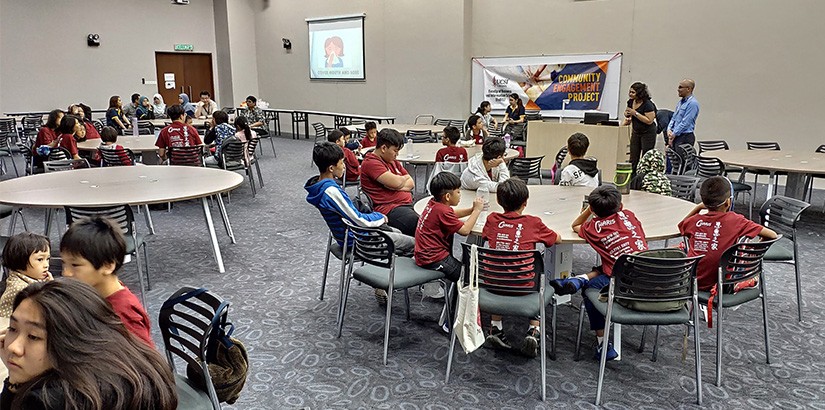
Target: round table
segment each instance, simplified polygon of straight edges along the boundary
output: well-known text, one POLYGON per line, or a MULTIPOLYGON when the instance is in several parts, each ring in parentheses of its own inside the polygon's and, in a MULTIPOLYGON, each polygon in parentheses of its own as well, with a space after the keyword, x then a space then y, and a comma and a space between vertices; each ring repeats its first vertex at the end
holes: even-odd
MULTIPOLYGON (((161 129, 167 125, 172 123, 173 121, 167 118, 168 119, 161 119, 147 120, 157 129, 161 129)), ((210 119, 194 118, 191 125, 197 128, 206 125, 209 120, 210 119)))
MULTIPOLYGON (((137 154, 145 152, 157 152, 158 148, 154 145, 157 139, 156 135, 140 135, 136 137, 131 135, 127 136, 118 136, 117 144, 129 149, 134 153, 137 154)), ((77 143, 77 147, 79 150, 90 151, 96 151, 101 143, 101 139, 92 139, 77 143)))
MULTIPOLYGON (((414 164, 432 164, 436 162, 435 158, 437 151, 445 147, 440 143, 414 143, 413 146, 414 155, 410 158, 409 153, 409 144, 406 144, 399 152, 397 157, 397 161, 414 164)), ((472 145, 465 148, 469 157, 481 152, 481 145, 472 145)), ((507 149, 504 156, 505 162, 518 157, 518 151, 511 149, 507 149)))
POLYGON ((793 198, 804 199, 806 188, 806 176, 813 174, 825 174, 825 154, 811 151, 777 150, 718 150, 703 153, 703 156, 720 158, 725 164, 739 166, 749 169, 767 170, 770 174, 770 184, 767 195, 767 199, 771 198, 776 182, 776 171, 787 172, 785 195, 793 198))
MULTIPOLYGON (((443 132, 444 126, 440 126, 428 124, 409 124, 400 123, 396 124, 377 124, 377 130, 380 131, 383 129, 393 129, 405 135, 409 130, 416 131, 430 131, 434 134, 443 132)), ((364 130, 364 126, 358 124, 357 129, 364 130)))
POLYGON ((231 191, 243 183, 243 177, 237 173, 218 169, 180 166, 123 166, 117 167, 92 168, 40 174, 0 181, 0 203, 21 207, 61 208, 65 206, 82 207, 155 204, 192 199, 201 199, 205 220, 211 239, 215 258, 221 273, 225 271, 207 198, 215 195, 228 233, 234 244, 234 238, 220 193, 231 191))

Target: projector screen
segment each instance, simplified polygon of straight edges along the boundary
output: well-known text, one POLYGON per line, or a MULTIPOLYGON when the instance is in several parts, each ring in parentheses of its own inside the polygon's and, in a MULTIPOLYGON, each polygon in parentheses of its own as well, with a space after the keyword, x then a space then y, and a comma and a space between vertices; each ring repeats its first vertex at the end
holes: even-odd
POLYGON ((317 80, 365 80, 364 33, 363 25, 365 16, 363 15, 308 19, 310 79, 317 80))

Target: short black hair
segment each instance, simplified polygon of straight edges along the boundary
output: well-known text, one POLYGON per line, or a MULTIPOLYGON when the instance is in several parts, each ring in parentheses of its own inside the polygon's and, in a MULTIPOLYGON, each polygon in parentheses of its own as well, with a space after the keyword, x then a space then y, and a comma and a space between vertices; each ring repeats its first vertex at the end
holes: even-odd
POLYGON ((344 127, 339 127, 338 130, 343 133, 344 136, 350 136, 352 133, 348 128, 344 127))
POLYGON ((588 203, 591 210, 598 217, 603 218, 614 214, 621 210, 622 202, 622 198, 621 194, 615 186, 610 184, 605 184, 594 189, 588 196, 588 203))
POLYGON ((209 91, 208 90, 204 90, 202 91, 201 91, 199 95, 202 96, 206 96, 211 97, 211 95, 209 91))
POLYGON ((458 141, 460 137, 460 132, 456 127, 452 126, 448 126, 444 128, 443 133, 445 137, 449 139, 449 140, 452 144, 456 144, 458 141))
POLYGON ((56 130, 56 133, 61 134, 74 134, 74 128, 76 124, 80 119, 74 115, 66 114, 62 118, 60 123, 56 130))
POLYGON ((369 131, 371 129, 377 129, 377 127, 376 123, 372 121, 369 121, 364 124, 365 130, 365 131, 369 131))
POLYGON ((388 128, 385 128, 380 131, 377 136, 376 141, 376 148, 383 146, 393 147, 397 147, 399 149, 403 148, 404 144, 404 137, 401 133, 396 130, 388 128))
POLYGON ((338 129, 334 129, 327 134, 327 138, 328 142, 335 143, 337 143, 338 139, 339 139, 344 136, 344 133, 338 129))
POLYGON ((323 142, 314 146, 313 151, 313 161, 321 173, 325 172, 331 166, 336 166, 340 160, 344 158, 344 151, 337 145, 330 142, 323 142))
POLYGON ((50 240, 45 236, 29 232, 24 232, 15 235, 9 238, 3 249, 2 258, 3 265, 10 270, 20 272, 24 271, 28 268, 31 255, 38 251, 49 252, 50 244, 50 240))
POLYGON ((184 114, 185 116, 185 111, 181 105, 177 104, 170 106, 167 110, 167 114, 170 119, 174 121, 180 119, 184 114))
POLYGON ((133 102, 133 103, 139 100, 140 99, 140 95, 139 93, 135 93, 131 95, 131 102, 133 102))
POLYGON ((529 197, 529 191, 525 182, 516 177, 507 180, 499 184, 496 191, 496 198, 499 205, 501 205, 505 212, 510 212, 518 210, 527 200, 529 197))
POLYGON ((714 211, 719 209, 731 195, 731 185, 727 178, 720 176, 716 176, 706 179, 702 184, 700 190, 700 194, 702 202, 708 210, 714 211))
POLYGON ((246 101, 251 101, 252 103, 257 104, 257 98, 254 96, 251 95, 246 98, 246 101))
POLYGON ((506 150, 506 145, 503 139, 499 137, 495 137, 491 136, 484 140, 482 147, 482 159, 489 161, 499 157, 503 156, 506 150))
POLYGON ((116 129, 110 126, 104 126, 101 130, 100 135, 103 142, 117 143, 118 132, 116 129))
POLYGON ((123 266, 123 260, 126 254, 126 244, 122 230, 115 222, 108 218, 99 216, 81 218, 75 221, 62 237, 60 245, 60 252, 82 257, 90 262, 95 269, 100 269, 104 264, 115 263, 114 275, 123 266))
POLYGON ((570 155, 577 157, 582 157, 586 154, 589 147, 589 139, 585 134, 581 133, 574 133, 569 137, 567 141, 567 145, 570 155))
POLYGON ((221 110, 220 110, 213 112, 213 118, 216 124, 216 125, 226 123, 228 122, 229 118, 227 113, 221 110))
POLYGON ((445 195, 450 191, 461 188, 461 181, 459 177, 450 172, 444 171, 434 176, 430 183, 429 188, 430 192, 435 200, 439 202, 443 201, 445 195))
POLYGON ((467 130, 470 130, 478 121, 482 119, 481 115, 473 114, 468 119, 466 123, 467 130))

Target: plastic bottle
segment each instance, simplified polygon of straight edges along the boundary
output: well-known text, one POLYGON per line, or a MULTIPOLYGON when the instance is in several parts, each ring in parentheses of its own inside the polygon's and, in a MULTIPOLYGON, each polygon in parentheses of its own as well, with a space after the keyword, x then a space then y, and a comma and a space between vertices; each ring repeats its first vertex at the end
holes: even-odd
POLYGON ((506 133, 503 137, 506 147, 507 148, 511 147, 510 146, 511 140, 511 135, 508 133, 506 133))
POLYGON ((413 158, 415 154, 414 147, 414 142, 412 138, 408 138, 406 142, 406 146, 407 156, 409 158, 413 158))
POLYGON ((487 186, 483 185, 477 189, 476 196, 480 198, 484 201, 484 205, 482 209, 484 211, 488 211, 489 209, 489 202, 490 192, 487 186))
POLYGON ((137 117, 133 117, 132 120, 132 134, 135 138, 136 137, 139 135, 138 125, 138 121, 137 117))

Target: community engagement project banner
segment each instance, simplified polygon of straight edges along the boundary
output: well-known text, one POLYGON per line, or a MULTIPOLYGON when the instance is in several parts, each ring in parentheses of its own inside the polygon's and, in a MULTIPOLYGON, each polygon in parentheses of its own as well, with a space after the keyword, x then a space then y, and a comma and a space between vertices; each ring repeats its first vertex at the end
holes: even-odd
POLYGON ((621 68, 621 53, 611 53, 598 55, 473 58, 473 88, 472 99, 475 108, 483 101, 490 101, 494 112, 499 113, 504 111, 508 105, 508 96, 513 93, 519 94, 527 110, 539 110, 546 115, 582 118, 586 111, 599 111, 609 113, 611 118, 617 118, 618 110, 618 90, 621 68))

